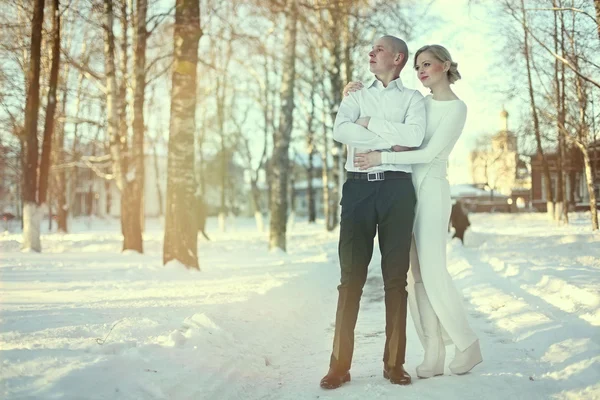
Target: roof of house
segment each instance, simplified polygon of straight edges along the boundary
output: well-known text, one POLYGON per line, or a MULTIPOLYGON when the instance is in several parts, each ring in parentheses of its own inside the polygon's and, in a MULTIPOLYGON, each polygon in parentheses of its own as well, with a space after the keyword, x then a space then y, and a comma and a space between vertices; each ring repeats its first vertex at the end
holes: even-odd
MULTIPOLYGON (((473 185, 469 184, 458 184, 450 186, 450 193, 452 198, 461 197, 490 197, 492 192, 477 187, 473 185)), ((496 192, 495 192, 493 194, 494 197, 509 197, 496 192)))

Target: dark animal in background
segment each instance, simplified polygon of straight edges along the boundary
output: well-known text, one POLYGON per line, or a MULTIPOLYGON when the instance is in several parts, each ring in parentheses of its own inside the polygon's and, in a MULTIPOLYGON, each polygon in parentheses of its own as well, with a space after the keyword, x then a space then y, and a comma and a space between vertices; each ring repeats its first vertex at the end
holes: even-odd
POLYGON ((466 213, 460 201, 456 201, 456 203, 452 206, 450 219, 451 223, 455 230, 453 238, 458 237, 464 245, 464 234, 467 229, 470 225, 470 222, 466 213))

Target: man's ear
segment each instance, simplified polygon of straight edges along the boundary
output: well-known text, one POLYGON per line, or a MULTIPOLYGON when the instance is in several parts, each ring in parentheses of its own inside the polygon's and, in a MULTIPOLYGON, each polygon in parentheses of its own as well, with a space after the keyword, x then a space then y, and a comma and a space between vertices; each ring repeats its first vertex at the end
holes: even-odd
POLYGON ((403 63, 405 56, 406 55, 402 53, 398 53, 396 58, 395 61, 396 64, 401 65, 403 63))

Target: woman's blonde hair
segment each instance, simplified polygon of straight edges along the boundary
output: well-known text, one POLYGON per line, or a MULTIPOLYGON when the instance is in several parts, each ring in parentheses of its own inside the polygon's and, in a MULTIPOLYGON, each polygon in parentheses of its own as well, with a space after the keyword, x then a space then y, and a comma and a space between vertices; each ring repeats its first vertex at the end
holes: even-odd
POLYGON ((414 67, 417 63, 417 58, 420 54, 424 52, 428 52, 432 54, 435 58, 444 63, 446 61, 450 62, 450 67, 447 72, 447 76, 450 84, 452 84, 461 78, 461 76, 457 69, 458 65, 456 62, 452 61, 452 58, 448 50, 444 46, 433 44, 435 45, 426 45, 420 48, 416 53, 414 57, 414 67))

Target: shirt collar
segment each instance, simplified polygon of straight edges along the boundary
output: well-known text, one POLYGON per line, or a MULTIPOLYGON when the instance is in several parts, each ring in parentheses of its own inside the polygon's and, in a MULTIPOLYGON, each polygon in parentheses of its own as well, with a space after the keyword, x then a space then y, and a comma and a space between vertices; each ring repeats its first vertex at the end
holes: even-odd
MULTIPOLYGON (((389 83, 388 87, 393 87, 394 85, 401 91, 405 90, 402 81, 400 77, 397 78, 389 83)), ((368 81, 367 82, 367 88, 369 88, 376 84, 381 86, 382 87, 383 87, 382 83, 374 76, 368 81)))

